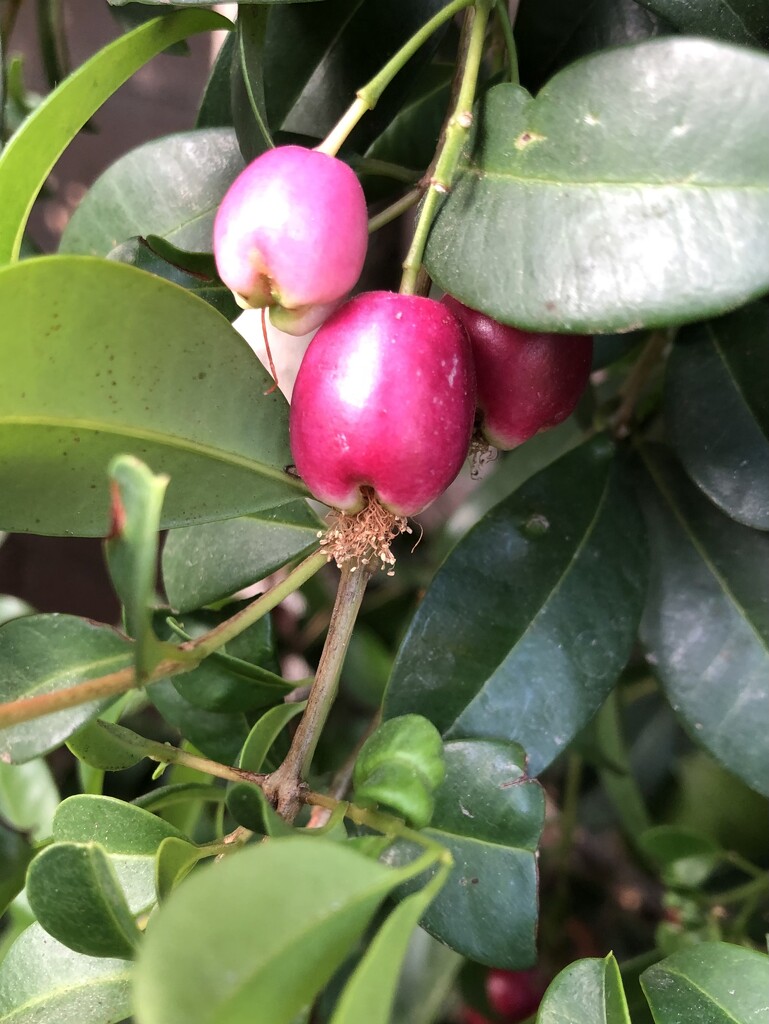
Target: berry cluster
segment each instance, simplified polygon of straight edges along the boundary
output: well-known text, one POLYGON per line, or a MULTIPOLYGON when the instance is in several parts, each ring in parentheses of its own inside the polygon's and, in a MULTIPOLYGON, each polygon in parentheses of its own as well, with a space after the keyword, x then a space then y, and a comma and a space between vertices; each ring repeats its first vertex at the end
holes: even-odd
POLYGON ((221 204, 214 226, 214 248, 219 274, 244 308, 268 308, 272 324, 289 333, 305 333, 320 326, 301 364, 294 389, 290 417, 291 447, 297 470, 315 496, 340 511, 328 549, 337 562, 378 560, 389 566, 389 542, 407 520, 433 502, 457 476, 472 442, 510 449, 569 416, 586 386, 591 365, 592 338, 527 333, 501 324, 447 296, 440 302, 407 293, 369 292, 343 302, 361 274, 367 246, 367 210, 361 185, 346 163, 324 153, 286 145, 259 156, 236 179, 221 204))

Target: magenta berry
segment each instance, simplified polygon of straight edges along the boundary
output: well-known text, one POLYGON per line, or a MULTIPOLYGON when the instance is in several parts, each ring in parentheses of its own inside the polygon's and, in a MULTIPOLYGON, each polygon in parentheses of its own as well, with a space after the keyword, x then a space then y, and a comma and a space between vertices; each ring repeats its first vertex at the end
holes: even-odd
POLYGON ((486 977, 486 994, 489 1005, 500 1018, 508 1024, 517 1024, 535 1013, 538 1008, 544 993, 544 986, 539 972, 535 970, 512 971, 499 969, 492 969, 486 977))
POLYGON ((445 306, 430 299, 386 292, 365 293, 345 304, 321 327, 307 350, 294 387, 290 418, 291 447, 297 470, 317 498, 345 512, 355 512, 366 503, 361 487, 370 489, 382 505, 399 517, 418 513, 440 495, 457 474, 467 454, 475 411, 475 385, 469 342, 459 322, 445 306))
POLYGON ((221 202, 214 224, 214 252, 220 277, 245 307, 271 307, 271 319, 281 330, 299 334, 318 325, 330 308, 313 311, 313 307, 331 307, 350 291, 357 281, 364 262, 368 237, 366 204, 363 191, 352 169, 334 157, 295 145, 270 149, 250 163, 236 179, 221 202), (294 320, 300 320, 301 330, 292 330, 294 320))
POLYGON ((572 413, 587 385, 591 367, 593 342, 590 336, 530 333, 501 324, 484 314, 468 308, 447 294, 442 301, 464 325, 472 344, 478 391, 478 406, 482 416, 481 429, 485 438, 494 446, 506 450, 517 446, 540 431, 557 425, 572 413))

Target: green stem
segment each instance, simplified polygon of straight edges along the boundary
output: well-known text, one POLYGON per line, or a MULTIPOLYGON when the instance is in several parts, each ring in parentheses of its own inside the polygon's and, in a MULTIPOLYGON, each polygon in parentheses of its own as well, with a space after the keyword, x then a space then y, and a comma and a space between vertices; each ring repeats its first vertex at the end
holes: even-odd
POLYGON ((450 191, 463 147, 473 121, 472 110, 484 47, 491 0, 478 0, 477 4, 465 13, 466 22, 467 50, 459 59, 463 61, 461 85, 454 110, 447 124, 441 146, 419 216, 410 248, 403 265, 403 274, 400 290, 401 294, 416 294, 418 278, 429 233, 441 198, 450 191))
POLYGON ((361 157, 350 160, 350 165, 357 173, 367 175, 386 178, 408 184, 416 183, 419 179, 422 172, 391 162, 369 157, 361 157))
POLYGON ((516 45, 514 39, 513 30, 507 6, 505 0, 495 0, 495 9, 505 45, 508 65, 508 80, 515 85, 520 84, 519 70, 516 45))
POLYGON ((422 187, 417 187, 408 192, 379 213, 370 218, 367 226, 370 235, 397 218, 417 204, 423 193, 422 187))
POLYGON ((280 814, 290 821, 295 817, 301 803, 301 791, 321 733, 337 693, 339 679, 356 618, 372 571, 367 567, 348 562, 343 566, 327 636, 307 705, 286 757, 278 769, 270 778, 265 790, 280 814))
POLYGON ((471 5, 475 0, 453 0, 417 31, 368 83, 357 91, 355 100, 347 111, 322 143, 316 149, 331 156, 335 156, 351 132, 366 112, 373 109, 387 86, 408 61, 430 37, 433 33, 456 14, 471 5))
POLYGON ((317 551, 302 562, 281 582, 234 616, 206 634, 178 647, 179 659, 167 658, 155 665, 148 678, 138 680, 133 666, 67 688, 14 701, 0 705, 0 729, 5 728, 49 714, 120 694, 193 669, 208 655, 248 628, 300 587, 328 562, 327 555, 322 551, 317 551))
POLYGON ((748 882, 727 891, 707 897, 705 901, 708 905, 717 906, 738 903, 751 899, 769 890, 769 874, 763 873, 761 877, 755 878, 748 882))

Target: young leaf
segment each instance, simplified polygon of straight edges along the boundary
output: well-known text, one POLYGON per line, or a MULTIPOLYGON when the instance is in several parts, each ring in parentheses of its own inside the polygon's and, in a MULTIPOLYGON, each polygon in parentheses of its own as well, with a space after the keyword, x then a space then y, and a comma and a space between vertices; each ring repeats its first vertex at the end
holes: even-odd
POLYGON ((281 704, 262 715, 251 730, 240 754, 238 762, 239 767, 256 772, 263 770, 264 763, 271 748, 278 736, 288 723, 305 710, 306 701, 291 703, 281 704))
POLYGON ((672 444, 692 480, 728 515, 747 526, 769 531, 769 309, 765 302, 757 302, 713 321, 692 325, 678 333, 666 373, 665 422, 672 444))
POLYGON ((26 892, 31 907, 42 927, 56 939, 77 952, 90 956, 98 956, 130 958, 139 940, 140 935, 115 873, 103 848, 97 843, 57 842, 38 853, 30 866, 27 876, 26 892))
POLYGON ((205 1024, 217 1018, 230 1024, 287 1024, 316 994, 341 964, 363 932, 383 898, 403 879, 403 874, 356 854, 340 844, 317 838, 290 837, 247 848, 213 867, 204 866, 171 895, 150 924, 137 967, 134 1014, 137 1024, 205 1024))
POLYGON ((47 534, 105 535, 108 524, 108 500, 104 470, 113 455, 131 451, 171 478, 162 525, 186 525, 270 507, 303 491, 302 485, 283 471, 292 460, 287 445, 286 404, 279 394, 264 395, 271 381, 242 338, 210 307, 182 289, 126 265, 86 257, 59 256, 36 259, 0 270, 0 305, 3 309, 0 349, 5 381, 0 399, 0 472, 7 483, 0 493, 0 525, 4 528, 47 534))
POLYGON ((234 133, 230 128, 208 128, 179 133, 146 142, 121 157, 100 176, 84 197, 65 228, 59 247, 59 252, 106 257, 119 244, 133 237, 158 236, 183 249, 204 252, 211 251, 213 219, 226 190, 244 166, 234 133))
POLYGON ((645 445, 642 454, 646 471, 642 497, 648 521, 652 569, 649 596, 641 631, 642 640, 671 704, 697 742, 703 745, 732 772, 760 793, 769 794, 769 738, 763 715, 769 696, 769 582, 765 568, 769 560, 769 534, 748 529, 723 515, 691 484, 665 450, 645 445))
POLYGON ((170 531, 163 550, 162 562, 165 590, 172 607, 183 613, 228 597, 240 589, 266 577, 290 561, 301 558, 317 545, 317 533, 323 526, 323 522, 304 500, 294 500, 273 509, 266 509, 249 516, 170 531))
POLYGON ((544 996, 537 1015, 537 1024, 584 1024, 588 1021, 592 1024, 631 1024, 619 968, 612 953, 603 959, 585 959, 574 962, 561 971, 550 985, 544 996))
POLYGON ((88 723, 74 734, 66 743, 77 759, 92 768, 102 771, 120 771, 131 767, 143 760, 146 755, 140 746, 132 744, 129 740, 136 734, 117 724, 97 719, 88 723))
MULTIPOLYGON (((469 958, 494 966, 516 969, 530 966, 534 959, 537 916, 537 878, 536 851, 544 819, 544 794, 538 783, 526 777, 523 751, 513 744, 466 739, 445 744, 446 779, 436 794, 436 806, 430 826, 423 832, 449 849, 455 861, 447 882, 423 916, 422 925, 429 933, 469 958)), ((400 864, 414 853, 413 848, 399 843, 388 856, 400 864)))
POLYGON ((124 35, 101 49, 71 75, 41 104, 16 133, 0 154, 0 193, 4 197, 0 219, 0 264, 17 259, 22 237, 32 205, 54 164, 77 133, 107 98, 147 61, 176 42, 199 32, 231 28, 231 22, 210 11, 189 11, 153 20, 124 35))
POLYGON ((18 830, 30 833, 30 838, 36 841, 46 839, 51 833, 54 815, 60 801, 59 791, 50 768, 43 758, 16 765, 7 764, 0 760, 0 816, 18 830))
POLYGON ((204 854, 198 847, 184 839, 174 836, 168 836, 160 844, 157 850, 155 880, 158 901, 163 901, 171 892, 187 875, 204 854))
POLYGON ((610 444, 600 437, 563 456, 486 514, 452 551, 420 603, 399 652, 385 698, 385 718, 411 712, 427 716, 447 739, 466 736, 515 741, 526 749, 530 774, 540 773, 594 714, 615 682, 628 657, 642 609, 646 567, 643 526, 632 497, 623 484, 610 444))
POLYGON ((88 957, 75 952, 58 942, 37 924, 32 924, 18 937, 0 966, 0 1024, 93 1024, 117 1024, 130 1014, 130 991, 132 964, 126 960, 88 957))
POLYGON ((769 958, 763 953, 722 942, 705 942, 681 950, 649 968, 641 976, 641 984, 651 1007, 656 1024, 676 1024, 680 1021, 695 1021, 699 1024, 756 1024, 765 1017, 769 987, 769 958))
POLYGON ((439 285, 471 307, 527 330, 599 333, 692 320, 733 308, 769 288, 769 136, 762 128, 769 103, 769 56, 705 40, 672 37, 600 53, 565 68, 533 100, 522 88, 505 84, 490 90, 481 106, 475 136, 456 184, 439 213, 427 246, 426 267, 439 285))
MULTIPOLYGON (((13 621, 0 628, 0 701, 6 702, 53 692, 129 667, 133 660, 132 644, 114 629, 73 616, 52 614, 31 616, 13 621)), ((111 702, 101 700, 81 705, 0 730, 0 758, 17 763, 28 761, 56 747, 111 702)))
POLYGON ((413 933, 425 911, 445 881, 445 871, 439 871, 424 888, 407 897, 392 911, 371 942, 343 991, 329 1024, 360 1024, 363 1020, 368 1024, 389 1024, 401 969, 413 933))

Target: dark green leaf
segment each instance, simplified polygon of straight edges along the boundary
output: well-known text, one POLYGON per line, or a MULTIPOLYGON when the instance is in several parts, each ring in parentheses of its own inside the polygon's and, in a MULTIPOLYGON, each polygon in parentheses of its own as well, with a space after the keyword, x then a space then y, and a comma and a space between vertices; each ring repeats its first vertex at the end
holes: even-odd
POLYGON ((765 727, 764 712, 769 696, 769 605, 769 536, 738 524, 718 511, 688 480, 664 450, 646 446, 642 452, 647 475, 642 495, 648 520, 652 565, 649 598, 642 626, 642 639, 670 702, 694 738, 751 787, 769 795, 769 733, 765 727))
MULTIPOLYGON (((33 855, 32 848, 23 835, 10 827, 0 818, 0 918, 4 914, 9 904, 24 887, 26 869, 33 855)), ((0 980, 0 992, 2 984, 0 980)))
POLYGON ((205 710, 192 704, 177 691, 171 679, 166 679, 151 686, 148 690, 148 695, 162 716, 199 750, 209 758, 233 765, 250 730, 244 712, 219 713, 205 710))
POLYGON ((283 837, 292 835, 294 831, 293 827, 280 817, 269 802, 262 789, 255 785, 244 782, 234 784, 228 788, 227 799, 227 808, 237 823, 259 835, 271 837, 283 837))
POLYGON ((304 501, 296 500, 272 509, 266 509, 251 516, 171 531, 164 546, 162 564, 166 593, 172 606, 183 613, 229 596, 238 590, 267 576, 283 565, 308 553, 317 543, 317 534, 324 524, 304 501))
POLYGON ((60 244, 60 252, 106 256, 120 243, 136 236, 156 235, 183 249, 211 252, 213 218, 225 191, 244 166, 234 132, 227 128, 210 128, 181 133, 150 141, 129 152, 106 170, 89 191, 68 223, 60 244))
POLYGON ((213 257, 208 254, 197 254, 178 249, 165 240, 151 234, 148 238, 135 237, 121 243, 108 253, 108 258, 113 260, 131 265, 176 284, 194 293, 232 322, 241 314, 242 310, 238 307, 230 290, 220 282, 212 267, 207 265, 204 272, 193 272, 186 266, 189 257, 204 257, 209 264, 213 264, 213 257), (180 256, 184 263, 179 262, 180 256))
POLYGON ((249 162, 272 146, 273 142, 267 122, 264 86, 264 49, 269 13, 267 6, 245 7, 239 12, 236 28, 236 39, 232 57, 231 82, 231 102, 232 120, 244 159, 249 162))
POLYGON ((57 843, 67 842, 79 844, 94 840, 107 855, 131 912, 135 914, 148 909, 155 901, 155 861, 158 848, 167 837, 184 838, 176 828, 147 810, 109 797, 86 795, 78 795, 65 800, 58 809, 54 823, 54 837, 57 843))
MULTIPOLYGON (((38 615, 15 620, 0 628, 0 699, 5 702, 66 689, 76 684, 129 667, 133 660, 132 644, 113 629, 74 616, 62 615, 38 615)), ((0 730, 0 758, 17 762, 28 761, 56 747, 109 704, 108 700, 91 702, 0 730)))
MULTIPOLYGON (((423 917, 422 926, 434 936, 469 958, 494 966, 516 969, 530 966, 534 959, 537 916, 537 876, 536 851, 544 819, 544 794, 539 784, 525 776, 523 751, 514 744, 470 740, 445 744, 447 778, 436 794, 436 806, 432 821, 425 834, 441 842, 453 855, 454 865, 448 880, 423 917)), ((409 854, 400 846, 391 855, 398 861, 409 854)))
POLYGON ((143 945, 137 969, 134 1012, 138 1024, 207 1024, 216 1019, 232 1024, 289 1024, 339 967, 364 930, 381 901, 404 876, 328 840, 291 837, 244 849, 214 867, 203 867, 176 890, 154 918, 143 945))
POLYGON ((227 36, 217 55, 202 97, 195 125, 196 129, 232 126, 232 119, 230 99, 230 82, 232 62, 236 39, 236 32, 231 32, 227 36))
POLYGON ((33 924, 19 936, 0 966, 0 1022, 6 1024, 117 1024, 130 1014, 130 990, 132 966, 129 961, 87 957, 73 951, 55 940, 37 924, 33 924))
POLYGON ((28 870, 26 890, 30 905, 42 927, 56 939, 77 952, 90 956, 131 958, 140 935, 109 859, 99 843, 58 842, 38 853, 28 870))
POLYGON ((429 239, 426 266, 438 284, 467 304, 502 321, 532 330, 600 333, 686 321, 729 309, 765 291, 769 284, 769 134, 762 130, 769 101, 769 58, 748 50, 704 40, 673 37, 597 54, 564 69, 533 99, 521 88, 503 84, 489 91, 480 109, 471 158, 466 158, 456 185, 440 211, 429 239))
MULTIPOLYGON (((273 129, 318 138, 325 136, 350 105, 357 90, 380 70, 384 55, 391 55, 445 4, 445 0, 392 0, 384 6, 377 0, 326 0, 321 4, 288 4, 274 7, 270 12, 265 47, 264 86, 269 124, 273 129)), ((416 73, 431 57, 441 34, 437 33, 402 70, 374 109, 350 136, 350 145, 361 152, 371 143, 395 115, 416 73)))
POLYGON ((682 1020, 699 1024, 757 1024, 765 1018, 769 985, 769 958, 764 954, 742 947, 720 942, 706 942, 681 950, 645 971, 640 981, 652 1009, 656 1024, 677 1024, 682 1020))
POLYGON ((550 985, 543 999, 537 1015, 537 1024, 631 1024, 619 969, 614 956, 610 953, 606 958, 578 960, 561 971, 550 985))
POLYGON ((666 426, 673 446, 689 474, 703 491, 726 513, 741 523, 759 529, 769 530, 769 307, 764 303, 755 303, 719 319, 684 328, 678 335, 668 365, 665 401, 666 426))
POLYGON ((0 193, 4 196, 0 216, 0 264, 16 259, 31 207, 53 166, 75 135, 108 97, 148 60, 181 39, 200 32, 232 27, 228 20, 210 11, 189 11, 154 20, 119 38, 101 49, 62 83, 35 111, 7 145, 0 156, 0 193))
POLYGON ((769 7, 761 0, 698 0, 692 3, 685 0, 637 0, 637 2, 669 20, 683 32, 694 35, 708 36, 754 46, 769 46, 769 7))
POLYGON ((7 764, 0 760, 0 815, 18 830, 29 833, 32 839, 38 841, 45 839, 51 834, 54 815, 60 801, 59 791, 50 768, 43 758, 16 765, 7 764))
POLYGON ((521 489, 495 507, 463 538, 436 575, 411 624, 398 655, 385 699, 385 717, 414 712, 429 718, 447 739, 466 736, 516 741, 526 749, 531 774, 538 774, 571 740, 603 702, 628 658, 643 605, 646 557, 642 524, 631 495, 625 489, 610 445, 600 437, 572 451, 529 480, 521 489))
POLYGON ((32 260, 0 270, 0 305, 3 310, 0 346, 5 381, 0 400, 0 473, 5 481, 0 497, 0 525, 4 528, 47 534, 104 535, 108 524, 108 497, 104 471, 112 456, 130 452, 171 477, 163 525, 183 525, 241 514, 278 504, 304 490, 283 468, 291 461, 287 440, 285 400, 277 393, 264 396, 271 381, 242 338, 210 307, 176 286, 122 264, 85 257, 57 256, 32 260))

